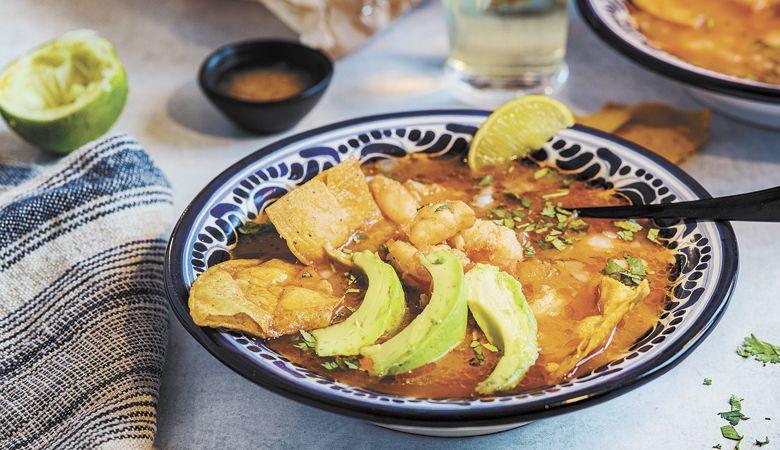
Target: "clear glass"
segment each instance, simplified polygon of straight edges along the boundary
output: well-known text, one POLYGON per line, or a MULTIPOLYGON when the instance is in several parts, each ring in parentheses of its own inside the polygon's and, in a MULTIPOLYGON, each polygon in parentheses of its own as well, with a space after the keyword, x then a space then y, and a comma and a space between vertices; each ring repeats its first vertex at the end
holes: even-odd
POLYGON ((451 48, 447 64, 447 72, 450 78, 466 89, 502 96, 512 96, 531 93, 550 93, 566 81, 568 73, 564 60, 568 30, 568 0, 443 0, 451 48))

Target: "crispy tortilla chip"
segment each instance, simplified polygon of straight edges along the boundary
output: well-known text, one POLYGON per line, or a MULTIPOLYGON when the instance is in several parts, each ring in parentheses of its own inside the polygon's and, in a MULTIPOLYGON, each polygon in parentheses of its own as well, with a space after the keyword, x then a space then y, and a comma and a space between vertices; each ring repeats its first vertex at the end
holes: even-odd
POLYGON ((350 158, 336 166, 321 173, 314 179, 321 179, 337 199, 343 209, 347 210, 349 217, 348 227, 354 230, 364 225, 375 221, 381 218, 381 213, 370 191, 364 174, 361 169, 358 158, 350 158))
POLYGON ((267 261, 238 259, 224 262, 211 267, 197 278, 190 289, 189 306, 191 316, 197 325, 218 328, 225 328, 241 331, 265 338, 271 338, 295 332, 301 329, 309 330, 328 326, 334 309, 340 302, 340 298, 332 296, 332 286, 315 272, 309 272, 307 278, 301 277, 302 267, 277 259, 267 261))
POLYGON ((296 188, 282 197, 266 209, 267 215, 294 255, 306 265, 325 258, 324 247, 328 244, 337 247, 344 243, 350 235, 352 229, 347 225, 351 221, 346 209, 342 208, 338 200, 322 181, 317 179, 312 179, 303 185, 296 188))
POLYGON ((584 116, 578 117, 577 122, 581 124, 611 133, 617 130, 631 119, 632 115, 633 107, 629 107, 614 103, 608 103, 603 106, 601 110, 584 116))
POLYGON ((708 109, 692 112, 682 111, 663 104, 651 103, 628 106, 608 102, 600 111, 578 118, 579 123, 606 131, 637 143, 655 152, 676 163, 681 163, 709 139, 709 128, 710 114, 708 109))
POLYGON ((294 255, 304 264, 309 264, 326 259, 325 247, 337 248, 346 242, 354 231, 379 219, 381 214, 368 189, 365 177, 356 158, 344 162, 324 172, 280 198, 265 210, 269 218, 294 255))

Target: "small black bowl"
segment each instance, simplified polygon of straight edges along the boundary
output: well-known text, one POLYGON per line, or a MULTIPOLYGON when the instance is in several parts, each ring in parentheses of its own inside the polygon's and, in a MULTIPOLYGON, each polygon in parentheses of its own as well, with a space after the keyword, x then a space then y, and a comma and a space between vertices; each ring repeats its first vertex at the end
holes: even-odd
POLYGON ((291 41, 271 40, 252 40, 226 45, 216 50, 206 58, 199 71, 199 83, 202 90, 214 105, 233 122, 247 131, 258 134, 268 134, 284 131, 296 125, 316 104, 329 84, 333 71, 332 61, 322 52, 291 41), (272 68, 281 65, 308 76, 307 85, 301 92, 283 99, 268 101, 251 101, 229 95, 222 86, 227 77, 237 72, 254 68, 272 68))

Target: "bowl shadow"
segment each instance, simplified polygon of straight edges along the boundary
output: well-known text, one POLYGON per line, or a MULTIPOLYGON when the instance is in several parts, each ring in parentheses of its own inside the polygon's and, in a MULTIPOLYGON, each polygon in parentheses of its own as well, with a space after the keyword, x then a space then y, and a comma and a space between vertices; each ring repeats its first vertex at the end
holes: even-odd
POLYGON ((171 119, 183 126, 194 131, 215 136, 233 138, 254 138, 255 136, 235 126, 216 109, 201 92, 195 80, 190 80, 173 91, 166 103, 166 110, 171 119))

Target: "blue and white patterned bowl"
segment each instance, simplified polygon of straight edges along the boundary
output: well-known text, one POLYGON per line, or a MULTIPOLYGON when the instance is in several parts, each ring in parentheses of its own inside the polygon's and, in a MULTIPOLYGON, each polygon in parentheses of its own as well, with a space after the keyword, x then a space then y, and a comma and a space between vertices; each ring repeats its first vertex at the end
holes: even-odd
MULTIPOLYGON (((167 253, 165 274, 170 303, 179 320, 194 338, 223 363, 250 380, 284 396, 331 411, 361 418, 404 431, 438 435, 467 435, 501 431, 529 421, 588 406, 623 393, 663 373, 687 356, 707 335, 724 312, 737 275, 737 246, 732 228, 727 223, 666 221, 658 224, 669 246, 676 250, 676 267, 673 274, 678 286, 669 297, 658 324, 620 358, 574 380, 551 386, 488 398, 419 399, 399 397, 344 385, 295 365, 247 335, 198 327, 192 322, 187 305, 189 287, 195 278, 210 266, 227 259, 237 239, 237 226, 256 217, 271 201, 349 156, 358 155, 363 162, 377 158, 393 158, 420 152, 440 157, 463 157, 474 132, 489 112, 472 110, 443 110, 389 114, 346 121, 299 134, 269 145, 231 166, 205 187, 184 212, 172 234, 167 253)), ((671 163, 650 152, 618 138, 577 125, 560 132, 531 157, 557 167, 596 186, 617 188, 634 202, 653 203, 705 198, 710 196, 695 180, 671 163)))
POLYGON ((721 73, 694 65, 655 47, 639 30, 632 21, 625 0, 577 0, 580 12, 592 29, 608 44, 632 60, 649 69, 692 87, 691 94, 699 100, 726 115, 736 119, 774 128, 780 128, 780 84, 767 83, 734 76, 721 73))

